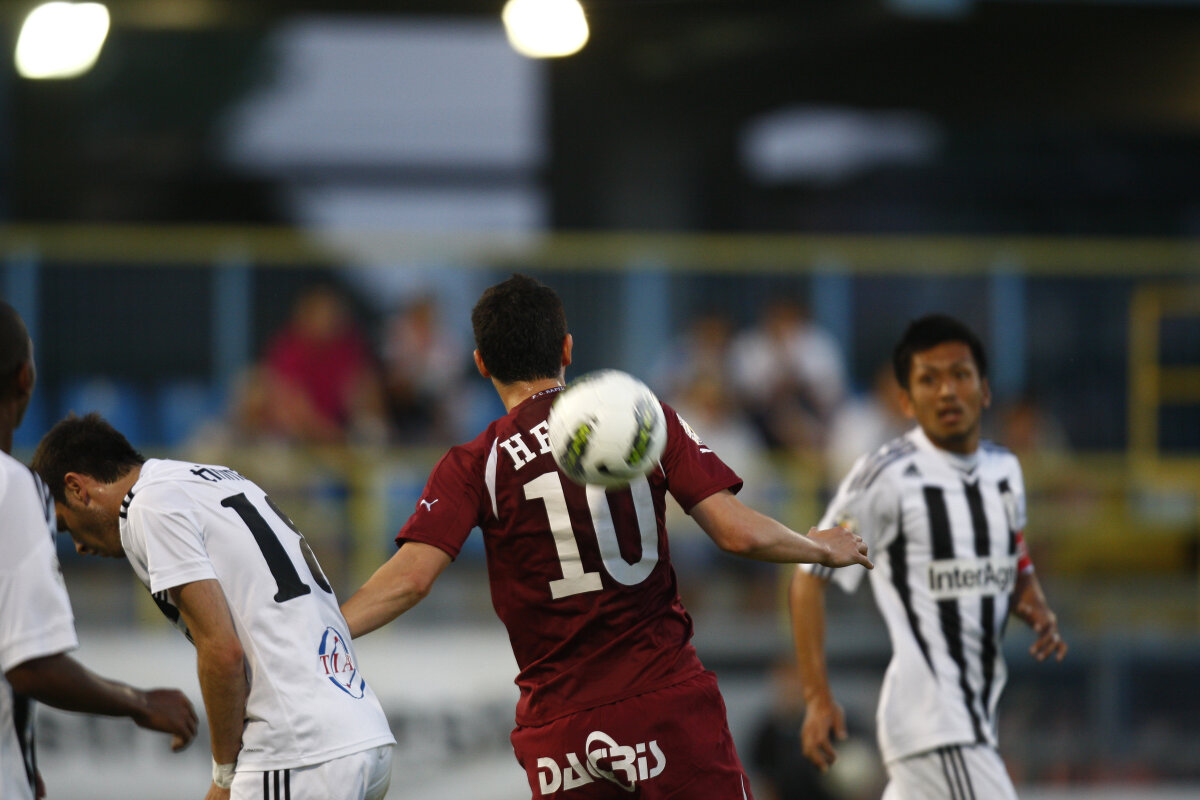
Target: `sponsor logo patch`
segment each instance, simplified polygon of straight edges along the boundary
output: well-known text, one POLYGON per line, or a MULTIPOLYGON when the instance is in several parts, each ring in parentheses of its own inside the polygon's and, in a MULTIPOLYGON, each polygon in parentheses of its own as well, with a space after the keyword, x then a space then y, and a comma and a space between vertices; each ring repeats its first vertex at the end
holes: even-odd
POLYGON ((357 699, 361 699, 365 693, 365 681, 358 672, 345 637, 338 631, 328 626, 321 638, 318 650, 318 670, 342 691, 357 699))
POLYGON ((561 762, 551 757, 542 757, 537 760, 538 787, 543 796, 561 790, 566 792, 602 779, 630 793, 634 792, 639 782, 650 780, 661 774, 666 766, 666 758, 656 740, 630 745, 620 745, 609 735, 601 731, 593 731, 587 737, 582 760, 575 752, 566 753, 561 762))
POLYGON ((928 570, 928 584, 930 593, 935 600, 943 600, 974 596, 1001 595, 1011 593, 1015 585, 1017 570, 1016 556, 998 556, 989 558, 940 560, 930 563, 928 570))

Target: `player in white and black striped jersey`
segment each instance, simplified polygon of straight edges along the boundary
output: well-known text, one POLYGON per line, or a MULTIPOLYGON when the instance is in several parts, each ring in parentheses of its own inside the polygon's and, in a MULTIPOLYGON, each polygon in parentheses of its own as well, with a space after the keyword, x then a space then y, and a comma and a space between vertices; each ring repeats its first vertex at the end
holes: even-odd
MULTIPOLYGON (((876 568, 871 574, 873 594, 889 630, 894 652, 883 683, 877 718, 879 744, 890 777, 884 800, 1009 800, 1017 796, 997 751, 996 709, 1007 676, 1001 642, 1010 613, 1031 625, 1037 637, 1030 651, 1040 660, 1053 656, 1061 661, 1067 650, 1024 545, 1025 495, 1020 464, 1010 451, 980 440, 980 417, 990 401, 983 347, 968 327, 950 317, 934 314, 911 323, 895 350, 893 361, 906 412, 918 422, 913 430, 860 459, 844 479, 820 526, 846 525, 867 540, 876 568)), ((845 719, 829 688, 824 662, 823 589, 829 580, 852 592, 866 573, 852 567, 836 572, 801 564, 791 584, 791 608, 798 660, 808 708, 802 737, 805 755, 824 769, 836 758, 832 737, 845 737, 845 719)))

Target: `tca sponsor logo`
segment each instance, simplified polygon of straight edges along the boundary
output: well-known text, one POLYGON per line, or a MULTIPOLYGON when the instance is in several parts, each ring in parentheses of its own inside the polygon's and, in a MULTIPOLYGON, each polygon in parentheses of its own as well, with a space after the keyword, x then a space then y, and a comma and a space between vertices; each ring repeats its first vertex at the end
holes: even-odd
POLYGON ((553 757, 540 757, 537 762, 539 791, 544 796, 562 790, 571 790, 598 780, 605 780, 628 792, 633 792, 638 782, 656 778, 666 767, 666 758, 656 740, 630 745, 619 745, 612 737, 601 731, 594 731, 587 737, 583 761, 573 751, 565 755, 565 765, 561 766, 553 757))
POLYGON ((366 692, 365 682, 354 663, 347 639, 338 631, 328 626, 320 640, 317 653, 319 672, 342 691, 356 699, 361 699, 366 692))

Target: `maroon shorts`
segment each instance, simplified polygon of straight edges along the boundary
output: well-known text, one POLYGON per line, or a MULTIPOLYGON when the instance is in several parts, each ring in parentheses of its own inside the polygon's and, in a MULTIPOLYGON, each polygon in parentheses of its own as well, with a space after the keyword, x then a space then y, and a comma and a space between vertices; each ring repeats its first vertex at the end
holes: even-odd
POLYGON ((564 717, 538 727, 517 727, 510 736, 517 759, 526 772, 534 800, 557 798, 564 800, 596 800, 602 798, 652 800, 683 798, 690 800, 753 800, 748 781, 735 749, 726 719, 726 709, 713 673, 705 672, 680 684, 564 717))

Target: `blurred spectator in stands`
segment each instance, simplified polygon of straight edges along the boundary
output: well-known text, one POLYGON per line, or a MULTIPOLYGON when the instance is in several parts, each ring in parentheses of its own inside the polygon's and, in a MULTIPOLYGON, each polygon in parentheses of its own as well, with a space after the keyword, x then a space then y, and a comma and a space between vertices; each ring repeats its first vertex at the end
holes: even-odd
MULTIPOLYGON (((738 497, 745 503, 772 513, 786 513, 787 509, 771 507, 771 501, 778 499, 780 475, 772 467, 769 453, 755 427, 720 376, 698 372, 670 403, 704 444, 720 455, 722 460, 744 480, 744 486, 738 497)), ((687 569, 680 569, 680 591, 691 608, 743 612, 774 610, 778 602, 777 565, 733 558, 712 549, 711 541, 694 520, 676 504, 667 504, 667 526, 672 532, 671 548, 673 563, 689 565, 687 569)))
POLYGON ((870 392, 860 397, 852 398, 839 408, 831 421, 825 451, 825 467, 827 476, 834 487, 849 471, 858 457, 872 452, 877 448, 908 430, 913 424, 905 415, 901 407, 901 391, 895 379, 891 362, 883 362, 874 375, 870 392))
POLYGON ((405 444, 457 442, 463 435, 464 399, 468 396, 464 388, 471 349, 441 324, 436 300, 425 295, 396 312, 386 323, 382 348, 384 386, 388 416, 399 440, 405 444))
POLYGON ((999 425, 992 438, 1023 459, 1029 458, 1052 459, 1064 455, 1069 449, 1069 441, 1064 427, 1056 417, 1041 405, 1034 394, 1027 392, 1001 405, 996 416, 999 425))
POLYGON ((705 312, 694 318, 684 333, 669 344, 654 369, 649 381, 657 393, 668 402, 675 405, 700 380, 708 380, 727 385, 730 377, 728 369, 729 346, 732 338, 733 326, 731 320, 721 312, 705 312))
POLYGON ((769 447, 801 450, 824 447, 829 423, 845 395, 846 383, 843 355, 835 338, 812 321, 805 307, 790 299, 776 299, 768 304, 758 325, 739 334, 731 344, 730 366, 742 399, 769 447))
POLYGON ((354 322, 344 297, 333 287, 318 284, 302 293, 295 303, 290 322, 269 341, 261 369, 250 374, 245 398, 251 405, 238 413, 258 415, 267 432, 300 442, 332 444, 381 441, 385 434, 382 395, 378 371, 366 340, 354 322))
POLYGON ((746 503, 761 504, 762 499, 745 494, 761 491, 769 482, 769 455, 755 429, 728 388, 728 384, 717 375, 707 374, 696 374, 671 403, 680 416, 688 422, 707 447, 720 454, 723 461, 745 480, 745 488, 740 496, 746 503))

